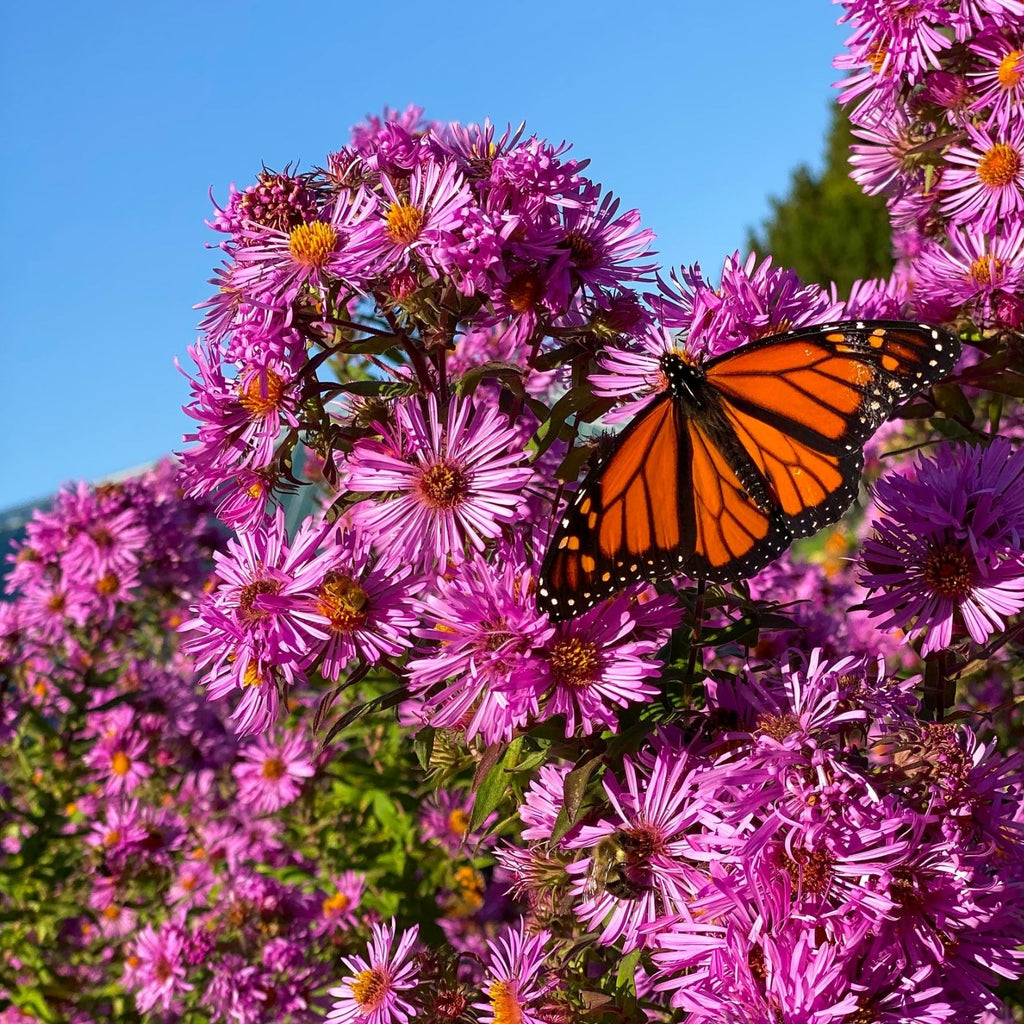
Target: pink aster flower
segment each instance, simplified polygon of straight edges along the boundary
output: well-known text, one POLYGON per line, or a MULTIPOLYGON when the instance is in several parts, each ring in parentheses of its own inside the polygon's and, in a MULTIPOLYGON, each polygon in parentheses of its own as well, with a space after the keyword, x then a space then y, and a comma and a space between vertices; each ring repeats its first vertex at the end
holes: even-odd
POLYGON ((915 466, 916 480, 892 473, 879 481, 875 488, 880 517, 874 523, 874 535, 864 545, 862 584, 873 592, 863 603, 873 616, 883 616, 882 628, 906 628, 911 636, 924 636, 923 653, 950 646, 955 626, 962 626, 977 644, 1004 627, 1007 618, 1024 608, 1024 558, 1021 554, 1021 541, 1024 536, 1024 450, 1013 450, 1007 441, 997 438, 986 448, 942 448, 934 460, 922 457, 915 466))
POLYGON ((689 750, 676 729, 652 736, 651 745, 635 758, 623 758, 623 783, 609 773, 603 783, 611 807, 598 823, 582 825, 576 835, 563 843, 567 848, 584 850, 590 855, 567 866, 575 881, 572 892, 580 901, 573 909, 589 930, 603 925, 599 941, 606 944, 622 941, 624 951, 656 942, 656 931, 650 927, 662 917, 688 916, 686 905, 707 882, 706 871, 697 865, 710 859, 699 833, 716 822, 715 809, 702 797, 700 777, 706 764, 689 750), (597 852, 609 844, 622 852, 614 878, 597 852))
POLYGON ((1019 117, 1024 101, 1024 47, 1001 33, 992 33, 973 41, 970 45, 971 51, 979 57, 982 69, 968 76, 973 80, 977 96, 972 108, 976 111, 987 112, 986 126, 1004 134, 1010 129, 1013 119, 1019 117))
POLYGON ((551 839, 560 810, 564 807, 565 779, 573 765, 565 763, 547 763, 540 766, 536 775, 528 785, 518 809, 518 814, 523 825, 522 838, 531 842, 545 842, 551 839))
POLYGON ((436 277, 443 271, 447 259, 442 254, 446 248, 464 241, 455 234, 462 228, 471 198, 469 187, 452 161, 431 161, 415 166, 409 178, 393 179, 385 173, 380 180, 384 195, 373 215, 362 227, 353 241, 368 275, 377 276, 405 269, 415 258, 436 277))
POLYGON ((970 125, 966 127, 972 146, 953 146, 946 155, 947 166, 939 182, 939 189, 948 194, 941 202, 941 211, 956 224, 976 223, 983 231, 994 230, 1007 218, 1019 218, 1024 210, 1024 121, 1014 124, 1009 131, 994 137, 989 131, 970 125))
POLYGON ((845 44, 852 49, 868 46, 884 54, 890 70, 896 76, 916 83, 931 68, 940 68, 943 52, 952 45, 952 40, 941 30, 952 24, 953 18, 941 0, 846 0, 840 22, 849 22, 856 28, 845 44))
POLYGON ((269 228, 246 232, 245 245, 236 251, 238 265, 231 282, 251 301, 286 307, 306 288, 322 296, 334 280, 351 281, 359 279, 359 259, 353 252, 360 229, 372 214, 376 205, 372 194, 362 189, 338 191, 326 218, 299 223, 283 229, 269 228))
POLYGON ((518 1024, 542 1024, 551 1018, 537 1013, 543 1009, 544 998, 557 984, 556 978, 544 970, 544 948, 551 936, 548 931, 542 930, 532 935, 526 934, 525 921, 521 918, 516 926, 506 926, 496 938, 488 940, 485 960, 486 976, 483 984, 488 998, 474 1004, 482 1024, 503 1024, 514 1021, 518 1024))
POLYGON ((393 919, 390 924, 374 924, 366 958, 360 956, 344 957, 343 961, 352 973, 344 978, 341 985, 328 991, 336 999, 326 1019, 333 1024, 406 1024, 416 1012, 404 995, 418 985, 418 970, 410 955, 418 936, 418 925, 406 930, 393 950, 396 927, 393 919))
POLYGON ((315 774, 312 743, 302 734, 296 731, 276 740, 263 736, 241 748, 238 760, 232 770, 238 784, 238 798, 241 803, 250 807, 258 813, 271 813, 293 802, 300 795, 304 782, 315 774))
POLYGON ((679 340, 666 329, 653 327, 636 342, 626 347, 607 348, 600 351, 596 360, 599 372, 590 372, 589 379, 596 396, 628 400, 615 407, 604 418, 610 424, 634 417, 657 396, 668 389, 668 381, 662 369, 662 358, 671 352, 687 359, 691 358, 679 340))
POLYGON ((989 234, 976 225, 950 229, 947 234, 947 248, 929 240, 913 266, 917 281, 915 305, 921 315, 936 314, 939 322, 953 321, 958 313, 965 312, 980 326, 997 326, 1001 311, 1018 305, 1020 292, 1024 283, 1024 223, 1010 224, 1001 232, 989 234))
POLYGON ((95 769, 103 780, 106 795, 125 795, 131 793, 153 773, 153 767, 147 760, 148 740, 131 730, 124 730, 114 727, 83 757, 84 763, 95 769))
POLYGON ((643 278, 655 269, 655 263, 641 264, 637 261, 650 255, 650 244, 655 236, 651 229, 639 229, 640 211, 632 210, 618 216, 619 200, 606 193, 599 203, 589 203, 565 209, 563 213, 564 238, 560 245, 568 252, 559 262, 561 271, 568 276, 566 291, 571 293, 581 286, 589 290, 599 301, 603 292, 610 292, 643 278))
POLYGON ((481 836, 498 819, 494 813, 481 824, 479 832, 469 833, 468 828, 475 794, 466 791, 439 788, 428 796, 421 807, 419 814, 420 831, 425 839, 434 840, 454 856, 472 855, 480 849, 494 846, 494 836, 481 836))
POLYGON ((124 985, 134 991, 136 1006, 143 1013, 155 1008, 164 1013, 171 1014, 181 1012, 183 995, 195 987, 186 980, 187 975, 184 953, 186 938, 182 928, 171 922, 165 922, 158 931, 150 925, 145 926, 129 949, 126 959, 124 985))
POLYGON ((435 726, 463 729, 469 738, 481 733, 487 743, 510 739, 515 729, 525 725, 535 717, 547 678, 541 647, 553 636, 553 627, 535 606, 535 570, 519 544, 499 546, 500 558, 487 559, 476 554, 436 581, 434 592, 426 592, 418 602, 424 624, 415 633, 433 644, 408 662, 409 684, 417 716, 435 726))
POLYGON ((318 668, 326 679, 337 680, 350 662, 358 658, 370 666, 384 659, 398 657, 412 645, 412 630, 420 622, 413 605, 413 597, 422 584, 411 567, 376 555, 367 536, 359 531, 340 529, 334 539, 332 568, 327 572, 318 588, 315 601, 317 610, 327 621, 328 639, 318 668))
POLYGON ((362 872, 348 870, 343 872, 333 880, 333 891, 323 899, 321 906, 323 920, 322 929, 328 933, 354 925, 356 921, 356 911, 359 907, 366 884, 366 877, 362 872))
POLYGON ((894 199, 921 188, 925 179, 924 169, 915 161, 912 150, 924 140, 920 127, 903 107, 899 107, 886 116, 875 118, 871 122, 852 126, 853 134, 862 141, 852 144, 849 161, 852 169, 850 175, 868 195, 885 194, 894 199))
POLYGON ((619 595, 576 618, 558 624, 556 633, 544 650, 551 686, 543 706, 543 716, 565 715, 565 735, 569 737, 581 733, 586 736, 606 728, 617 729, 616 709, 652 699, 660 690, 650 679, 660 673, 662 663, 654 655, 668 637, 638 637, 637 630, 639 609, 628 595, 619 595))
POLYGON ((499 536, 502 524, 512 522, 521 500, 519 494, 533 474, 523 463, 524 453, 507 421, 496 409, 475 407, 470 401, 453 396, 443 421, 434 395, 429 395, 425 414, 418 399, 397 402, 394 428, 378 425, 383 439, 357 441, 347 463, 347 485, 351 490, 372 493, 386 492, 396 496, 377 502, 362 502, 351 509, 352 520, 371 537, 378 548, 387 550, 394 560, 427 569, 451 559, 462 560, 468 548, 483 552, 486 541, 499 536))
POLYGON ((199 371, 198 377, 191 378, 193 400, 183 411, 201 424, 196 432, 184 435, 184 440, 196 444, 181 453, 184 478, 190 496, 199 497, 208 494, 244 468, 256 471, 267 468, 274 458, 282 427, 298 427, 298 410, 301 399, 301 371, 306 359, 303 351, 286 359, 274 357, 247 364, 239 369, 236 378, 225 378, 219 347, 201 342, 188 350, 199 371))
POLYGON ((317 593, 325 578, 338 562, 337 550, 328 542, 334 527, 307 519, 289 543, 283 509, 278 508, 274 518, 265 520, 255 531, 227 541, 227 552, 215 554, 220 585, 193 610, 196 616, 181 626, 181 630, 192 634, 182 646, 195 658, 198 670, 204 673, 211 700, 240 688, 250 702, 248 721, 266 721, 270 708, 261 699, 262 709, 250 705, 256 696, 268 697, 280 679, 288 684, 300 676, 329 638, 328 621, 316 604, 317 593))

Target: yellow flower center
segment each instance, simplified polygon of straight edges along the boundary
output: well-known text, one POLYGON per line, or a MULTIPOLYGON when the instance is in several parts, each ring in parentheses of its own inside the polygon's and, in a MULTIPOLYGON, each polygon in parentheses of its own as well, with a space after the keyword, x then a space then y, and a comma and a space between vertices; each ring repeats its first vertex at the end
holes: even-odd
POLYGON ((468 492, 468 480, 461 466, 454 462, 446 460, 434 464, 424 469, 418 481, 418 489, 426 504, 437 510, 449 510, 458 506, 463 502, 468 492))
POLYGON ((338 241, 338 233, 328 224, 318 221, 310 223, 300 224, 290 233, 289 250, 296 263, 307 267, 324 268, 338 241))
POLYGON ((600 663, 599 652, 593 643, 576 637, 570 637, 556 642, 552 650, 551 657, 552 672, 557 682, 572 688, 588 686, 593 683, 600 663))
POLYGON ((401 201, 391 205, 386 216, 386 232, 391 241, 400 245, 409 245, 418 238, 425 220, 425 215, 423 210, 405 201, 401 201))
POLYGON ((971 561, 965 553, 956 547, 947 545, 936 548, 929 552, 925 560, 924 571, 925 580, 930 589, 939 596, 956 600, 961 600, 970 594, 972 583, 972 570, 971 561))
POLYGON ((1020 172, 1021 168, 1021 155, 1009 145, 1004 143, 997 143, 983 155, 978 165, 977 172, 979 178, 984 185, 990 188, 996 188, 1003 187, 1013 182, 1020 172))
POLYGON ((239 402, 246 411, 255 418, 265 416, 278 408, 286 389, 284 380, 270 368, 254 375, 239 395, 239 402))
POLYGON ((120 907, 114 904, 109 904, 102 912, 104 917, 108 920, 112 921, 117 919, 120 915, 120 907))
POLYGON ((986 254, 973 261, 970 270, 970 278, 976 286, 982 288, 990 285, 1001 278, 1004 265, 1003 261, 993 255, 986 254))
POLYGON ((362 1013, 367 1015, 380 1007, 389 988, 389 979, 383 971, 377 968, 361 970, 352 986, 353 996, 359 1005, 362 1013))
POLYGON ((119 843, 121 838, 121 832, 117 829, 113 829, 104 836, 104 845, 111 848, 119 843))
POLYGON ((497 979, 491 985, 489 991, 489 997, 492 1009, 494 1024, 522 1024, 523 1018, 522 1007, 517 997, 514 983, 497 979))
POLYGON ((256 661, 250 661, 246 668, 243 679, 243 686, 249 686, 260 687, 267 681, 267 677, 261 671, 256 661))
POLYGON ((1007 91, 1016 87, 1024 76, 1024 50, 1012 50, 1001 60, 997 75, 1000 86, 1007 91))
POLYGON ((131 767, 131 760, 125 752, 119 750, 114 753, 111 759, 111 769, 115 775, 122 777, 128 774, 131 767))
POLYGON ((263 764, 261 771, 261 776, 267 780, 276 781, 282 778, 286 772, 285 763, 278 757, 269 757, 263 764))
POLYGON ((346 574, 332 571, 325 577, 317 596, 317 611, 328 619, 332 630, 341 633, 350 632, 362 626, 366 619, 368 608, 368 595, 356 580, 346 574))

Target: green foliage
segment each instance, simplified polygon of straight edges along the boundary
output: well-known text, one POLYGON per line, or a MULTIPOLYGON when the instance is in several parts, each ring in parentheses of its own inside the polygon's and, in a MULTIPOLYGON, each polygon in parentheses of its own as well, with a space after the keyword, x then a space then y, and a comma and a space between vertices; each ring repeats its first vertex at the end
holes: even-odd
POLYGON ((772 215, 763 223, 761 232, 748 234, 748 247, 762 254, 771 254, 778 264, 793 268, 805 282, 826 285, 835 280, 840 297, 845 297, 855 279, 887 277, 892 269, 890 223, 884 200, 880 197, 866 196, 849 175, 848 153, 853 137, 848 120, 840 107, 834 104, 831 127, 826 141, 825 164, 820 174, 815 174, 803 164, 793 172, 789 194, 785 198, 770 197, 772 215))

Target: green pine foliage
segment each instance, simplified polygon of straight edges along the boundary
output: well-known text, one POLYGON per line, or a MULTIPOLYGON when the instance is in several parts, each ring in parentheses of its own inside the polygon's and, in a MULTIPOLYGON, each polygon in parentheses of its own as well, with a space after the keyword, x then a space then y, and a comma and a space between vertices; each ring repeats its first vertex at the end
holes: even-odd
POLYGON ((853 138, 848 120, 839 105, 834 105, 831 126, 826 144, 825 165, 818 175, 803 164, 793 172, 789 194, 783 198, 770 197, 772 212, 759 233, 751 231, 748 237, 748 247, 762 254, 771 254, 777 264, 794 268, 804 281, 826 285, 835 280, 840 298, 848 295, 851 284, 859 278, 887 277, 892 269, 890 224, 884 201, 881 197, 866 196, 849 176, 848 153, 853 138))

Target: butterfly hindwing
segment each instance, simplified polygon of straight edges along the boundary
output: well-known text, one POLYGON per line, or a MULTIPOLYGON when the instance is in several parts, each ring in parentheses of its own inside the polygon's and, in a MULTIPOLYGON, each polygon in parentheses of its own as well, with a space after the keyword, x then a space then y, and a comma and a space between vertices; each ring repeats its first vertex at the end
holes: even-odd
POLYGON ((695 543, 686 565, 686 572, 714 582, 724 582, 752 575, 766 565, 788 546, 792 539, 788 526, 773 508, 761 508, 748 492, 748 486, 742 483, 724 448, 706 427, 693 418, 687 421, 691 452, 690 471, 692 483, 691 494, 695 523, 695 543))

